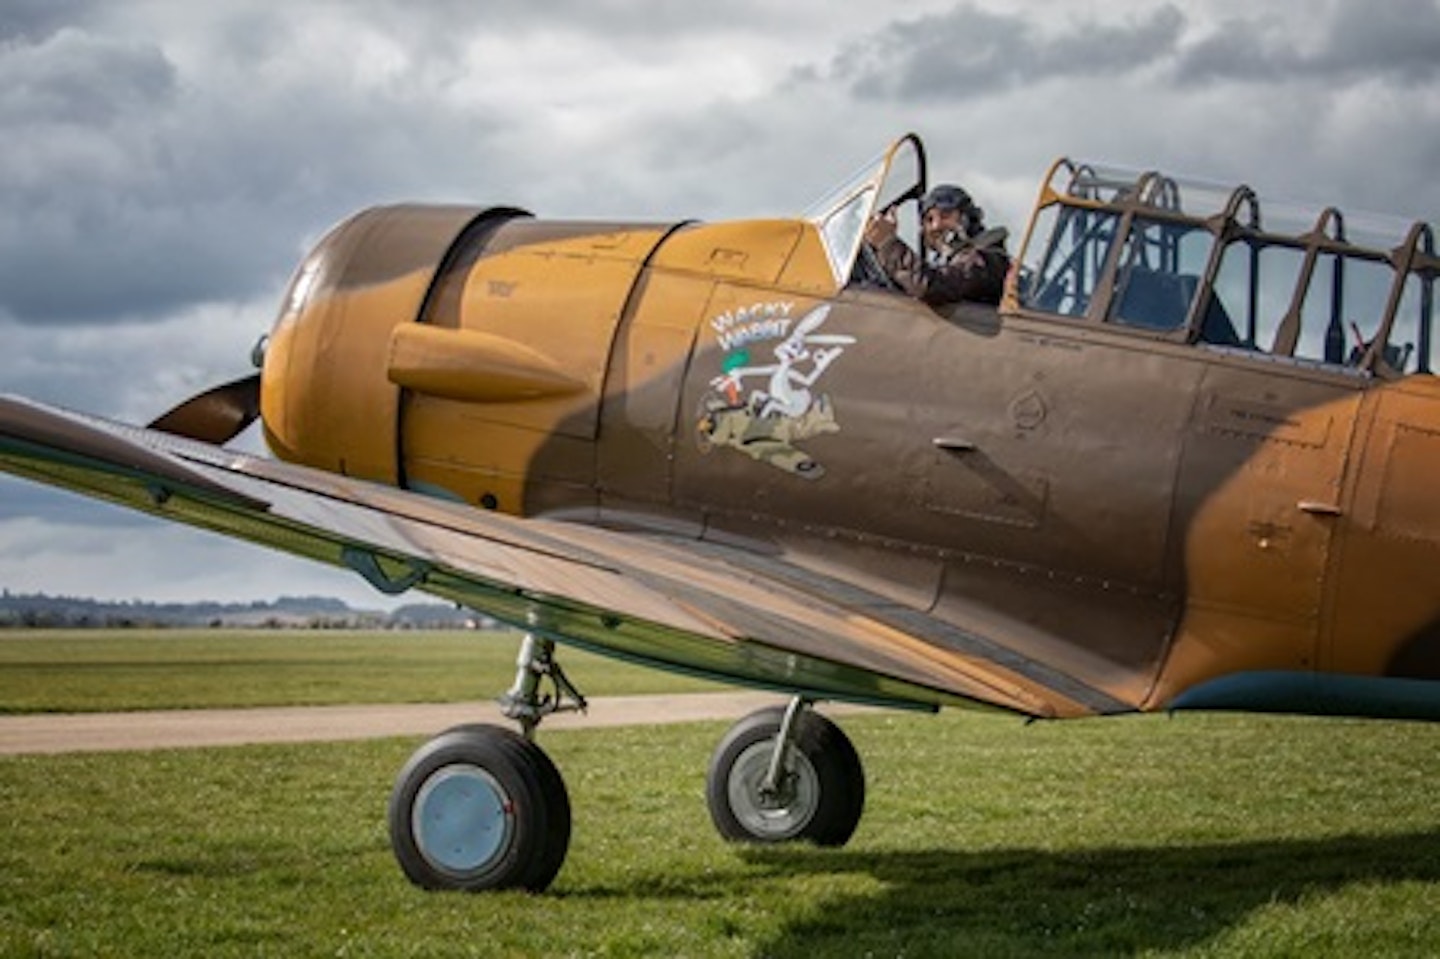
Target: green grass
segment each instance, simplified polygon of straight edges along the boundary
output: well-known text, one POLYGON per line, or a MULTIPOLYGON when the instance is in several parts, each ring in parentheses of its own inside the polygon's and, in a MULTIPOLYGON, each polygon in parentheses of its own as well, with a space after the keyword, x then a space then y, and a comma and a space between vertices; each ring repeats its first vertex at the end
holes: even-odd
MULTIPOLYGON (((39 630, 0 632, 0 713, 265 706, 375 702, 444 702, 496 698, 512 680, 519 635, 508 632, 432 632, 224 630, 39 630)), ((561 663, 587 696, 694 691, 721 688, 689 678, 635 667, 577 650, 561 649, 561 663)))
MULTIPOLYGON (((864 714, 842 720, 865 760, 869 787, 866 818, 847 849, 735 849, 715 837, 704 808, 704 769, 724 724, 544 732, 540 739, 568 780, 576 823, 570 856, 548 895, 423 894, 406 883, 390 854, 384 818, 392 778, 419 740, 0 758, 0 956, 640 956, 1321 957, 1440 956, 1440 725, 1234 716, 1139 717, 1026 726, 1005 716, 959 712, 940 715, 864 714)), ((0 702, 6 710, 130 708, 489 698, 510 681, 514 635, 227 632, 0 634, 0 702)), ((714 687, 566 651, 566 667, 590 694, 714 687)))
POLYGON ((1440 727, 1417 724, 1229 716, 1144 717, 1028 726, 989 714, 948 713, 937 717, 867 713, 842 720, 868 764, 867 816, 847 849, 739 850, 715 838, 703 806, 704 767, 723 724, 550 732, 541 737, 569 783, 576 822, 570 856, 549 895, 429 895, 408 886, 390 856, 383 820, 389 785, 416 740, 0 759, 0 954, 7 956, 652 956, 1205 956, 1433 956, 1440 952, 1440 727))

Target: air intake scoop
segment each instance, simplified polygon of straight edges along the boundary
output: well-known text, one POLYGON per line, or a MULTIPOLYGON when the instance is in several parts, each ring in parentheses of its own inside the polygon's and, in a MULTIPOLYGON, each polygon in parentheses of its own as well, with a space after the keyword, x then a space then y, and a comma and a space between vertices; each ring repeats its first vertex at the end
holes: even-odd
POLYGON ((403 388, 429 395, 468 402, 515 402, 576 393, 586 389, 586 383, 566 373, 554 360, 528 345, 503 337, 472 330, 441 328, 415 324, 396 326, 391 335, 387 371, 389 381, 403 388))

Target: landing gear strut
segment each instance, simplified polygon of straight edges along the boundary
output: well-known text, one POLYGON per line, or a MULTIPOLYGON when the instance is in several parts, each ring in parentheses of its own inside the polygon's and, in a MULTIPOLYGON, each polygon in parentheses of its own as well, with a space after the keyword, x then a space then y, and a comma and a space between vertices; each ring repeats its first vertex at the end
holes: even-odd
POLYGON ((798 697, 787 706, 762 709, 742 719, 725 735, 712 758, 707 779, 707 801, 713 822, 724 839, 741 842, 766 843, 806 840, 825 846, 842 846, 853 834, 863 810, 865 786, 862 766, 853 745, 836 724, 811 710, 809 701, 798 697))
POLYGON ((528 633, 522 642, 514 685, 500 700, 506 716, 520 722, 521 734, 495 725, 471 724, 449 729, 419 748, 399 773, 388 808, 392 848, 407 878, 423 888, 474 891, 516 888, 537 892, 546 888, 561 868, 567 849, 571 827, 570 805, 564 782, 550 759, 533 741, 534 730, 544 717, 555 712, 585 708, 585 701, 554 660, 554 643, 528 633), (540 694, 541 683, 548 677, 554 685, 554 693, 540 694))
POLYGON ((534 730, 545 717, 557 712, 583 711, 588 707, 585 698, 565 675, 554 655, 555 642, 526 633, 516 663, 517 669, 512 688, 500 698, 500 703, 505 716, 520 723, 523 737, 533 741, 534 730), (544 678, 550 678, 554 688, 552 693, 540 694, 540 687, 544 678))

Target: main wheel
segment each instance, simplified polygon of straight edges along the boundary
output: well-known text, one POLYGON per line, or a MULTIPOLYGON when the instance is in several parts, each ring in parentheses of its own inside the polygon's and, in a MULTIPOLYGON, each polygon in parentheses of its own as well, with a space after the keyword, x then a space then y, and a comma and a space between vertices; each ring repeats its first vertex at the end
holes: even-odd
POLYGON ((779 706, 754 712, 734 725, 714 752, 707 777, 707 803, 716 828, 726 840, 765 843, 805 840, 827 846, 842 846, 854 832, 863 810, 865 789, 863 770, 856 750, 840 728, 826 718, 807 709, 797 717, 789 766, 773 796, 763 789, 785 710, 779 706))
POLYGON ((428 742, 413 754, 398 776, 389 804, 389 826, 393 851, 407 878, 426 889, 475 891, 518 888, 537 892, 546 888, 558 872, 567 851, 571 825, 569 798, 557 768, 539 747, 507 728, 477 724, 451 728, 428 742))

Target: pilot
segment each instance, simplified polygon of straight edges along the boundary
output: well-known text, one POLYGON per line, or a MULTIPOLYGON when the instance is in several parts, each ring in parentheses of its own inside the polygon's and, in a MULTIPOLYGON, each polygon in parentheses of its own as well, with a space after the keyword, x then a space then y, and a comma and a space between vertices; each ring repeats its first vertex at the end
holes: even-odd
POLYGON ((1010 259, 1004 247, 1007 231, 1003 228, 985 229, 983 212, 964 189, 952 184, 941 184, 930 190, 921 201, 920 212, 925 254, 921 259, 898 235, 894 211, 875 217, 867 227, 865 238, 878 257, 880 267, 895 286, 933 306, 965 301, 999 304, 1010 259))

